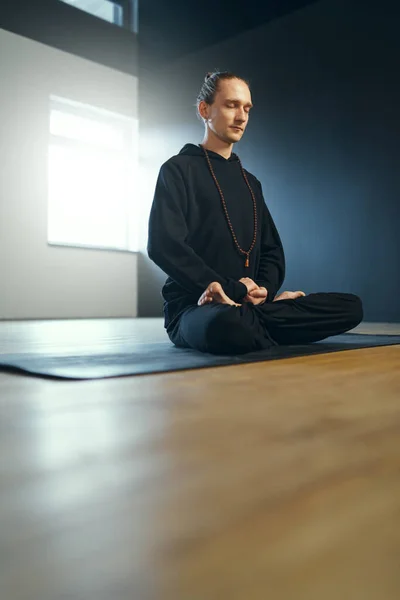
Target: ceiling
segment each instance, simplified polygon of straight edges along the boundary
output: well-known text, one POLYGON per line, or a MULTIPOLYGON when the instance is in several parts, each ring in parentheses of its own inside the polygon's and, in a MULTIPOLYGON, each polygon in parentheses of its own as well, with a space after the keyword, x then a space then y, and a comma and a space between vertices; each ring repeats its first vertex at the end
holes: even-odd
POLYGON ((232 0, 228 2, 214 1, 204 3, 198 0, 175 0, 170 2, 163 0, 139 0, 139 43, 142 57, 150 61, 156 61, 160 65, 177 59, 184 55, 197 51, 204 47, 217 43, 287 14, 319 0, 232 0))

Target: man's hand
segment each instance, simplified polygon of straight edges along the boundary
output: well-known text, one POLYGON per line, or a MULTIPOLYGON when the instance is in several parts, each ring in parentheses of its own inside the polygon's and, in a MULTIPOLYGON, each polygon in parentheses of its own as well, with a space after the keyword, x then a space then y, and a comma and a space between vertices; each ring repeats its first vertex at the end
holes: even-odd
POLYGON ((236 303, 227 296, 219 282, 211 282, 208 286, 204 292, 203 292, 198 301, 198 306, 203 306, 210 303, 218 303, 223 304, 232 305, 237 307, 242 305, 236 303))
POLYGON ((252 279, 248 278, 241 278, 239 281, 245 284, 247 288, 247 294, 243 300, 244 302, 248 302, 256 305, 263 304, 266 300, 268 293, 265 287, 259 287, 252 279))
POLYGON ((251 291, 259 289, 259 287, 252 279, 245 277, 246 278, 241 278, 239 281, 243 283, 246 286, 247 290, 248 295, 251 291))
POLYGON ((306 296, 306 294, 302 291, 290 292, 292 291, 286 291, 274 298, 273 302, 290 299, 297 299, 297 298, 306 296))
POLYGON ((254 305, 258 305, 262 304, 266 301, 268 294, 268 290, 264 287, 258 287, 258 289, 256 289, 247 294, 247 295, 244 299, 245 302, 248 302, 253 304, 254 305))

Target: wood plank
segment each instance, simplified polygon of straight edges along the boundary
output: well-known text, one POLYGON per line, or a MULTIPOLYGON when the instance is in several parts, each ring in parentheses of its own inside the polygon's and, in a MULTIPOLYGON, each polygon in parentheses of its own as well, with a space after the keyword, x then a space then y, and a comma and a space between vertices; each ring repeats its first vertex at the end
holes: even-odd
MULTIPOLYGON (((0 373, 0 597, 5 600, 46 600, 95 598, 99 600, 218 600, 313 599, 398 600, 400 593, 400 346, 392 346, 194 371, 78 382, 45 380, 0 373)), ((31 348, 46 342, 36 337, 31 348)))

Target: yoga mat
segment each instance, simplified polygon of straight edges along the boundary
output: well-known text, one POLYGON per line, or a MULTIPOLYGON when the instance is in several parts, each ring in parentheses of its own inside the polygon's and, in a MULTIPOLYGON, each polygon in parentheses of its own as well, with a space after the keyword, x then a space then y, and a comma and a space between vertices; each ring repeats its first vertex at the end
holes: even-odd
POLYGON ((400 343, 400 335, 342 334, 311 344, 283 346, 274 346, 268 349, 241 355, 225 356, 202 353, 194 350, 177 348, 168 340, 148 343, 136 342, 118 347, 111 353, 106 353, 101 346, 94 352, 87 353, 71 352, 57 355, 44 353, 0 355, 0 370, 18 372, 42 377, 73 380, 105 378, 202 368, 272 360, 380 346, 396 345, 400 343))

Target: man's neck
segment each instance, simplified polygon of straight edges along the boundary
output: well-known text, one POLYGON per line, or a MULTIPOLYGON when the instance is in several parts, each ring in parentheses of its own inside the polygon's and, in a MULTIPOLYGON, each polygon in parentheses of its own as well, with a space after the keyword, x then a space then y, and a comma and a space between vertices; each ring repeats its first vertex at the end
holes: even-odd
POLYGON ((215 136, 205 135, 201 144, 205 149, 218 153, 226 159, 230 158, 232 152, 233 144, 225 142, 221 140, 215 136))

